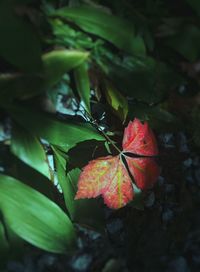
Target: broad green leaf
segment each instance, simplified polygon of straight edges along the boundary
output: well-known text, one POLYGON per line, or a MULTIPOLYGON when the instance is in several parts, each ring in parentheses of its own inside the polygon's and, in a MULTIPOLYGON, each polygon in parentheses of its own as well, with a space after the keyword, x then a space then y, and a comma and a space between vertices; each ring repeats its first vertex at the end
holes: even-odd
POLYGON ((28 20, 23 20, 25 19, 16 14, 16 8, 10 1, 2 0, 0 3, 0 34, 1 38, 0 47, 0 56, 13 65, 21 69, 26 72, 37 72, 41 70, 41 50, 40 45, 39 38, 33 27, 28 20))
POLYGON ((58 180, 63 192, 65 203, 71 219, 80 224, 86 225, 86 226, 98 229, 98 230, 102 230, 104 223, 103 214, 101 209, 98 203, 95 199, 91 200, 83 199, 85 200, 74 200, 78 188, 77 187, 78 178, 80 174, 80 169, 76 168, 66 173, 66 160, 63 156, 62 152, 61 152, 55 147, 53 147, 54 155, 56 166, 58 180))
POLYGON ((11 149, 7 146, 5 150, 5 146, 0 148, 0 158, 1 158, 0 162, 3 167, 5 167, 5 175, 11 176, 30 186, 34 189, 38 191, 46 196, 51 199, 54 200, 58 193, 57 189, 56 188, 53 183, 48 178, 41 174, 32 167, 25 163, 17 157, 11 153, 11 149))
POLYGON ((13 178, 4 175, 0 175, 0 209, 6 222, 15 233, 30 243, 40 248, 51 252, 60 253, 65 253, 69 252, 73 249, 75 241, 75 233, 73 225, 67 216, 57 205, 41 194, 30 187, 13 178))
POLYGON ((106 86, 106 97, 108 102, 114 110, 117 115, 119 116, 122 121, 125 121, 126 118, 128 113, 128 103, 126 98, 115 88, 109 83, 107 83, 106 86))
POLYGON ((135 32, 134 27, 127 22, 120 18, 116 17, 111 14, 106 13, 102 10, 87 6, 82 6, 80 7, 68 8, 63 8, 59 9, 51 14, 49 15, 60 17, 65 20, 68 20, 76 24, 83 30, 90 33, 100 37, 112 43, 117 47, 128 52, 129 53, 139 55, 145 55, 145 46, 142 38, 136 35, 135 32))
POLYGON ((45 176, 50 179, 51 175, 50 174, 50 170, 47 161, 47 157, 45 153, 44 149, 39 140, 34 134, 32 134, 26 130, 22 127, 15 124, 13 127, 12 131, 11 146, 11 151, 21 160, 45 176))
POLYGON ((78 66, 88 58, 88 53, 86 52, 71 50, 54 50, 43 55, 42 57, 45 74, 45 79, 47 87, 51 86, 57 83, 61 80, 62 76, 70 70, 78 66))
POLYGON ((99 134, 91 125, 87 124, 79 123, 75 123, 68 121, 63 122, 56 119, 50 115, 46 114, 42 112, 37 112, 26 109, 20 108, 15 109, 10 109, 10 113, 15 120, 21 125, 32 133, 38 137, 45 139, 50 143, 62 147, 66 151, 68 150, 80 142, 94 139, 100 141, 105 141, 104 137, 99 134))
POLYGON ((90 82, 89 78, 87 64, 85 63, 83 63, 74 69, 74 73, 77 89, 78 92, 80 97, 84 103, 86 109, 90 114, 90 82))

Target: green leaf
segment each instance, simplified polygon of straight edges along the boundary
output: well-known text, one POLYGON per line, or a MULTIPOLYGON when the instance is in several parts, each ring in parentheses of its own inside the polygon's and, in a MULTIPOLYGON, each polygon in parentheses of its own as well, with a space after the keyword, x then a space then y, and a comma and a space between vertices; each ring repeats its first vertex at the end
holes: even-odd
POLYGON ((40 248, 51 252, 60 253, 65 253, 70 251, 73 249, 76 237, 73 225, 67 216, 57 205, 41 194, 28 186, 13 178, 4 175, 0 175, 0 209, 6 222, 15 233, 30 243, 40 248))
POLYGON ((39 38, 33 27, 28 20, 25 20, 21 17, 16 14, 15 6, 9 1, 3 0, 0 3, 0 34, 1 38, 0 47, 0 54, 5 60, 9 62, 13 65, 27 72, 36 72, 40 71, 42 66, 41 59, 41 50, 40 45, 39 38))
POLYGON ((68 8, 63 8, 59 9, 51 14, 50 15, 54 16, 58 16, 65 20, 68 20, 78 25, 82 30, 100 37, 112 43, 117 47, 128 52, 129 53, 139 55, 145 55, 145 46, 143 40, 140 36, 136 36, 135 33, 134 27, 127 22, 120 18, 116 17, 101 10, 93 7, 82 6, 80 7, 68 8))
POLYGON ((75 200, 75 195, 77 191, 77 184, 80 173, 80 169, 77 168, 70 171, 66 174, 66 160, 63 156, 63 153, 53 146, 54 155, 56 166, 58 180, 63 192, 65 201, 66 207, 69 213, 71 219, 80 224, 97 229, 101 231, 103 229, 104 223, 103 213, 96 199, 88 200, 89 199, 79 200, 75 200))
POLYGON ((23 99, 29 98, 34 95, 41 93, 44 89, 44 84, 43 79, 39 76, 27 74, 15 74, 9 73, 11 74, 0 74, 0 103, 4 104, 10 102, 12 102, 14 98, 18 98, 23 99))
POLYGON ((71 50, 54 50, 43 55, 42 57, 45 74, 45 79, 47 87, 51 86, 59 82, 64 74, 71 70, 72 69, 78 66, 87 59, 89 54, 86 52, 71 50))
POLYGON ((1 256, 7 253, 9 249, 9 246, 8 241, 6 237, 5 230, 3 223, 2 223, 0 219, 0 242, 1 240, 0 247, 0 254, 1 256))
POLYGON ((80 98, 81 98, 85 105, 86 110, 90 113, 90 83, 89 78, 87 64, 85 63, 83 63, 80 65, 75 69, 74 68, 75 83, 76 81, 77 90, 79 94, 80 98))
POLYGON ((106 97, 108 102, 114 110, 117 115, 119 116, 122 121, 125 121, 126 118, 128 113, 128 103, 126 98, 115 88, 109 83, 107 81, 106 88, 106 97))
POLYGON ((189 25, 183 26, 178 32, 177 34, 167 39, 167 44, 174 49, 188 60, 192 62, 197 61, 200 57, 200 29, 196 26, 191 24, 189 25))
POLYGON ((75 123, 68 121, 63 122, 56 119, 50 115, 46 114, 42 112, 37 112, 26 109, 20 108, 10 109, 10 113, 15 120, 22 126, 38 137, 45 139, 50 143, 62 147, 66 151, 68 150, 80 142, 94 139, 99 141, 103 141, 106 139, 98 133, 91 125, 82 123, 75 123))
POLYGON ((44 149, 40 142, 35 135, 28 132, 28 131, 21 127, 15 124, 12 129, 11 147, 11 151, 20 159, 31 167, 32 167, 39 172, 45 176, 50 179, 51 178, 50 171, 47 161, 47 157, 45 153, 44 149))
POLYGON ((182 78, 173 69, 162 62, 158 62, 153 59, 149 57, 143 58, 134 58, 126 58, 121 65, 113 65, 112 63, 108 64, 109 70, 108 74, 119 90, 125 95, 149 104, 156 103, 160 102, 172 88, 176 87, 181 82, 182 78))

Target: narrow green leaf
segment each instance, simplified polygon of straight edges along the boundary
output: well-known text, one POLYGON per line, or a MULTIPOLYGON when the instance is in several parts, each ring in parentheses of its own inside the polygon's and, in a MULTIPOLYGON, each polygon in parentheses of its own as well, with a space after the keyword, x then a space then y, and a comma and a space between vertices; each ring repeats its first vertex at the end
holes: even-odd
POLYGON ((40 45, 39 38, 33 26, 28 21, 16 14, 16 8, 11 1, 1 0, 0 3, 0 34, 1 38, 0 47, 0 55, 2 57, 13 65, 27 72, 37 72, 41 69, 42 65, 41 58, 41 50, 40 45))
POLYGON ((43 148, 43 147, 40 142, 34 135, 30 133, 22 127, 18 125, 15 124, 12 129, 11 147, 11 151, 20 159, 31 167, 32 167, 39 172, 48 178, 51 178, 50 171, 47 161, 47 157, 43 148))
POLYGON ((84 103, 85 105, 86 110, 90 113, 90 83, 89 78, 87 64, 85 63, 83 63, 74 69, 74 73, 77 89, 78 92, 80 97, 84 103))
POLYGON ((40 248, 51 252, 60 253, 65 253, 70 251, 73 249, 75 241, 75 233, 73 225, 67 216, 57 205, 41 194, 30 187, 13 178, 4 175, 0 175, 0 209, 6 222, 15 233, 30 243, 40 248))
POLYGON ((45 74, 45 78, 46 84, 48 87, 53 85, 57 83, 61 80, 62 76, 70 70, 78 66, 88 58, 88 53, 86 52, 71 50, 56 50, 47 53, 42 56, 43 63, 45 74))
POLYGON ((77 184, 80 173, 80 169, 77 168, 70 171, 66 174, 66 161, 63 157, 61 152, 55 147, 53 147, 55 161, 56 165, 57 173, 58 180, 63 192, 65 201, 66 207, 69 213, 71 219, 80 224, 86 225, 86 226, 98 229, 98 230, 102 230, 104 225, 104 220, 102 211, 96 199, 92 199, 88 200, 88 199, 75 200, 75 195, 77 191, 77 184))
POLYGON ((68 8, 63 8, 59 9, 51 14, 50 15, 54 16, 58 16, 63 19, 68 20, 76 24, 85 31, 98 36, 112 43, 117 47, 128 52, 129 53, 139 55, 145 55, 145 46, 142 38, 135 35, 134 27, 124 20, 107 13, 99 9, 93 7, 85 6, 80 7, 68 8))
POLYGON ((94 139, 100 141, 105 141, 104 137, 99 134, 91 125, 80 123, 75 123, 67 121, 68 123, 57 120, 53 117, 44 113, 40 112, 36 112, 26 109, 20 108, 14 109, 10 109, 10 113, 15 120, 25 128, 38 137, 40 137, 49 141, 49 143, 57 145, 61 147, 67 151, 78 143, 83 141, 90 140, 94 139))
POLYGON ((115 88, 109 83, 107 81, 106 86, 106 98, 108 102, 113 109, 115 113, 119 116, 122 121, 125 121, 126 118, 128 113, 128 103, 126 98, 115 88))
POLYGON ((5 230, 3 223, 0 220, 0 254, 1 256, 7 253, 9 249, 9 245, 6 237, 5 230))

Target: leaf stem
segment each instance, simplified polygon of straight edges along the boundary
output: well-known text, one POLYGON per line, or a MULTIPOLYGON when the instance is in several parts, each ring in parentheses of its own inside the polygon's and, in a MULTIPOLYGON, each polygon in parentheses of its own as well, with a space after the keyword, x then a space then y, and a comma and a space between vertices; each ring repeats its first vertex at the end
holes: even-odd
POLYGON ((99 125, 89 112, 81 105, 80 105, 84 110, 85 113, 90 120, 92 124, 93 123, 99 131, 100 132, 101 132, 107 141, 120 153, 122 152, 115 144, 110 138, 103 130, 104 129, 101 129, 99 125))

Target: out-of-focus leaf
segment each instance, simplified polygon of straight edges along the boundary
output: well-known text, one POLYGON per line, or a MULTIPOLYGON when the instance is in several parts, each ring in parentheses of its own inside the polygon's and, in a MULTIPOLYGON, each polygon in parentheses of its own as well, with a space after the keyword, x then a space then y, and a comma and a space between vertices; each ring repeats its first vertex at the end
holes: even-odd
POLYGON ((145 102, 149 104, 156 103, 163 99, 169 91, 178 85, 182 79, 179 74, 175 73, 170 67, 161 62, 157 62, 153 59, 148 57, 142 59, 132 58, 129 65, 128 60, 124 61, 123 65, 118 65, 108 64, 109 70, 108 74, 115 84, 120 91, 126 95, 140 101, 145 102))
POLYGON ((178 117, 169 112, 163 108, 162 109, 162 105, 154 106, 150 106, 139 103, 134 103, 130 105, 129 106, 129 118, 132 119, 136 117, 144 121, 148 121, 151 127, 159 131, 177 131, 181 129, 182 125, 183 125, 178 117))
POLYGON ((167 39, 167 44, 178 52, 182 55, 188 60, 192 62, 197 61, 200 57, 200 29, 196 26, 191 24, 189 25, 183 26, 175 35, 167 39))
POLYGON ((26 72, 36 72, 41 71, 42 64, 41 61, 41 50, 40 45, 39 38, 36 33, 29 21, 25 20, 16 14, 15 6, 10 1, 2 0, 0 3, 0 34, 1 38, 0 49, 0 55, 2 57, 13 65, 21 69, 26 72))
POLYGON ((50 179, 51 175, 50 174, 50 170, 47 161, 47 157, 43 148, 43 147, 40 142, 34 134, 32 134, 26 130, 22 127, 15 124, 13 127, 12 131, 11 146, 11 151, 21 160, 45 176, 50 179))
POLYGON ((6 237, 5 230, 3 223, 0 220, 0 242, 1 240, 0 247, 0 252, 1 256, 2 256, 8 252, 9 248, 9 246, 8 241, 6 237))
POLYGON ((70 26, 64 23, 59 19, 49 19, 49 23, 51 24, 52 30, 55 37, 52 42, 66 47, 69 48, 83 49, 83 48, 87 50, 93 48, 96 44, 93 42, 92 38, 87 35, 87 34, 80 31, 74 29, 70 26))
POLYGON ((126 118, 128 113, 128 103, 126 98, 115 88, 109 83, 107 83, 106 86, 106 92, 105 90, 106 97, 108 102, 114 110, 115 113, 119 116, 122 121, 125 121, 126 118))
POLYGON ((91 125, 82 123, 75 123, 67 121, 67 122, 60 121, 51 116, 41 112, 37 112, 26 109, 23 109, 19 107, 14 109, 10 109, 10 113, 15 120, 22 126, 38 137, 46 139, 49 143, 60 146, 66 151, 68 150, 80 142, 94 139, 99 141, 103 141, 106 139, 98 133, 91 125))
POLYGON ((199 0, 186 0, 186 1, 193 9, 200 17, 200 4, 199 0))
POLYGON ((44 65, 45 77, 46 84, 48 87, 58 83, 59 80, 61 80, 62 76, 70 70, 78 66, 88 58, 88 53, 86 52, 71 50, 56 50, 47 53, 42 56, 43 64, 44 65))
POLYGON ((38 192, 28 186, 25 185, 19 181, 8 176, 0 175, 0 209, 6 222, 14 232, 25 240, 38 247, 51 252, 62 253, 70 252, 73 249, 75 241, 75 232, 72 223, 64 212, 54 203, 38 192))
POLYGON ((86 109, 90 114, 90 83, 89 78, 87 64, 85 63, 83 63, 74 69, 74 73, 77 89, 78 92, 80 97, 84 103, 86 109))
POLYGON ((54 155, 56 166, 58 180, 63 192, 65 201, 66 207, 69 213, 71 219, 80 224, 86 225, 91 228, 95 228, 101 231, 103 228, 104 222, 103 213, 97 201, 95 200, 74 200, 77 189, 78 178, 80 174, 80 169, 76 168, 66 173, 66 160, 63 155, 64 154, 55 147, 53 147, 54 155))
POLYGON ((70 8, 63 8, 59 9, 51 14, 50 15, 54 16, 58 16, 65 20, 71 21, 78 25, 79 27, 85 31, 98 36, 112 43, 117 47, 130 53, 136 55, 145 55, 145 46, 142 37, 136 35, 135 32, 134 27, 127 22, 110 14, 106 13, 101 10, 93 7, 83 6, 80 7, 70 8))
POLYGON ((0 103, 5 104, 3 103, 10 102, 15 98, 25 99, 37 94, 44 90, 44 84, 43 80, 41 76, 32 75, 28 74, 0 74, 0 103))

